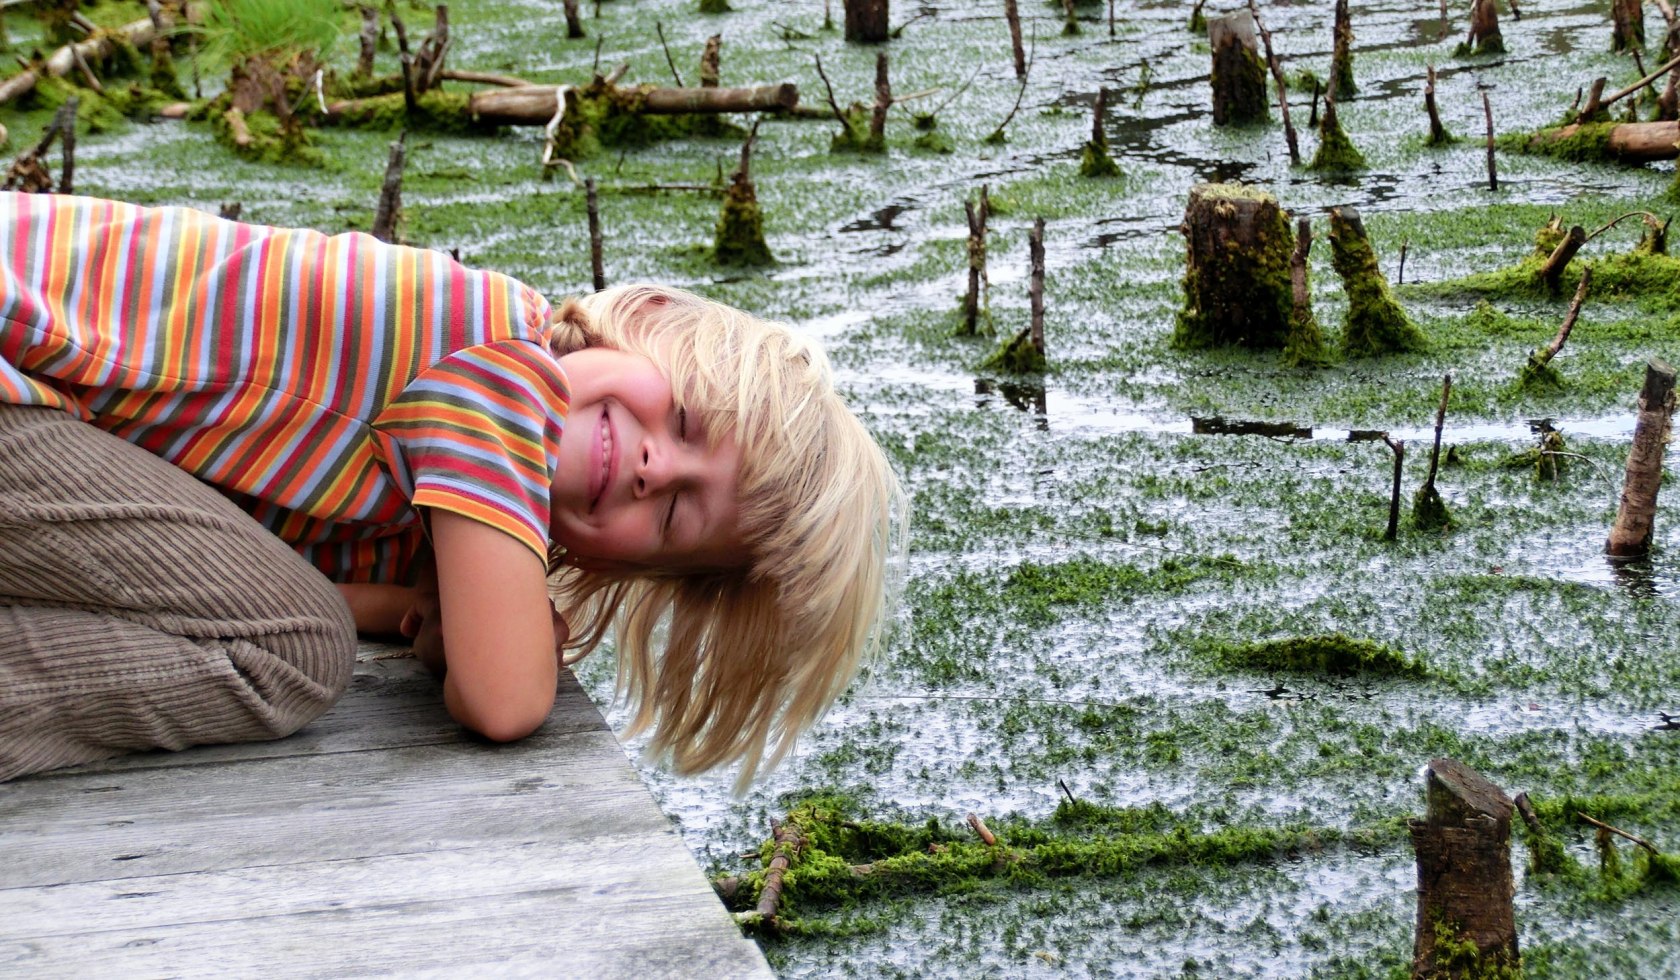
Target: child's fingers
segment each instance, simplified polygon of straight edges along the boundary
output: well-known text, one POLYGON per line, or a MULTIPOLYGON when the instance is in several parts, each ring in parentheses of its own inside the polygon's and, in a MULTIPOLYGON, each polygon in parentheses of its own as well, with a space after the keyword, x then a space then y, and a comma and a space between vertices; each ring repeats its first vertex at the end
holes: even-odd
POLYGON ((399 625, 399 634, 411 639, 417 636, 423 622, 423 618, 417 606, 413 606, 405 613, 399 625))

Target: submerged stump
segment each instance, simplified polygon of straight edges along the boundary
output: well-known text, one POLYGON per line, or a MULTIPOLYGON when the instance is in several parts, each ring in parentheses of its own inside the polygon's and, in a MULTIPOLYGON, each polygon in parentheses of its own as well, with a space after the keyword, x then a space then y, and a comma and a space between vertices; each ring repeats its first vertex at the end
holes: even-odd
POLYGON ((1332 250, 1333 267, 1342 279, 1349 305, 1344 321, 1343 348, 1349 357, 1360 357, 1420 349, 1426 344, 1422 333, 1408 318, 1395 299, 1381 271, 1361 219, 1354 208, 1331 209, 1329 238, 1332 250))
POLYGON ((1208 34, 1212 52, 1212 72, 1211 76, 1213 120, 1216 125, 1238 125, 1265 120, 1267 116, 1266 63, 1260 58, 1253 16, 1246 9, 1208 22, 1208 34))
POLYGON ((1234 344, 1259 348, 1285 347, 1294 306, 1290 270, 1293 242, 1286 214, 1269 193, 1239 184, 1197 184, 1191 191, 1182 229, 1186 237, 1185 308, 1178 314, 1174 340, 1180 346, 1195 348, 1234 344))
POLYGON ((1496 0, 1473 0, 1470 16, 1470 29, 1468 38, 1455 49, 1455 55, 1460 56, 1505 53, 1505 48, 1498 22, 1496 0))
POLYGON ((1347 0, 1337 0, 1334 11, 1332 64, 1331 73, 1335 83, 1335 90, 1344 97, 1354 94, 1357 88, 1353 71, 1353 63, 1351 18, 1347 0))
POLYGON ((888 0, 844 0, 844 37, 849 42, 875 43, 887 41, 890 30, 888 23, 889 9, 888 0))
POLYGON ((1647 555, 1652 540, 1658 491, 1662 480, 1663 456, 1667 445, 1675 403, 1676 370, 1658 357, 1648 362, 1617 515, 1606 545, 1606 553, 1612 557, 1631 558, 1647 555))
POLYGON ((1084 177, 1117 177, 1121 175, 1121 171, 1110 155, 1107 138, 1103 126, 1106 107, 1106 92, 1099 86, 1094 102, 1091 139, 1083 147, 1079 173, 1084 177))
POLYGON ((1645 32, 1642 0, 1612 0, 1611 7, 1612 24, 1613 28, 1611 50, 1615 52, 1643 49, 1645 42, 1645 32))
POLYGON ((1310 219, 1300 218, 1297 222, 1296 240, 1290 259, 1290 270, 1292 305, 1288 332, 1284 347, 1284 361, 1294 366, 1317 366, 1327 362, 1321 332, 1312 309, 1307 260, 1312 240, 1310 219))
POLYGON ((1510 828, 1513 803, 1500 788, 1464 764, 1445 758, 1432 760, 1425 772, 1427 807, 1425 819, 1408 822, 1417 859, 1418 881, 1414 952, 1411 976, 1416 980, 1520 976, 1520 958, 1513 905, 1515 890, 1510 861, 1510 828))

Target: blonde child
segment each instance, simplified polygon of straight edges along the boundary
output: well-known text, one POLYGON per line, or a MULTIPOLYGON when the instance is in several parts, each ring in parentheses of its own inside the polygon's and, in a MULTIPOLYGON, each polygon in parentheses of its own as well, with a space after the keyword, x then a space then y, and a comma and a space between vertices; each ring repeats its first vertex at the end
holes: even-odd
POLYGON ((492 740, 517 740, 539 727, 553 704, 557 669, 614 635, 621 687, 634 705, 632 727, 681 773, 740 763, 738 786, 778 761, 844 688, 878 640, 889 603, 888 559, 904 501, 884 456, 838 399, 822 351, 785 328, 675 289, 629 285, 550 307, 517 281, 371 238, 235 224, 181 208, 149 209, 95 199, 0 194, 0 780, 134 750, 283 737, 328 709, 349 681, 357 632, 411 635, 417 654, 442 677, 444 706, 464 726, 492 740))

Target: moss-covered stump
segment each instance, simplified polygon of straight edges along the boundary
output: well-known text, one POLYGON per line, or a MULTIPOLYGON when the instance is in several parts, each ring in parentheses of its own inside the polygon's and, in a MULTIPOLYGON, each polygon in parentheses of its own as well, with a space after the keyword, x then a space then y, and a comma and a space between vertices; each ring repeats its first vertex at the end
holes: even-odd
POLYGON ((1281 348, 1287 343, 1293 306, 1290 267, 1293 240, 1286 214, 1269 193, 1239 184, 1199 184, 1192 188, 1181 231, 1186 235, 1185 308, 1179 312, 1173 342, 1189 349, 1235 344, 1257 348, 1281 348))
POLYGON ((1329 234, 1333 267, 1341 278, 1348 298, 1348 309, 1344 319, 1343 349, 1349 357, 1365 357, 1420 349, 1425 346, 1425 337, 1406 315, 1394 298, 1380 268, 1361 219, 1354 208, 1331 209, 1329 234))
POLYGON ((1353 34, 1349 9, 1347 0, 1336 0, 1333 22, 1332 76, 1335 82, 1334 89, 1339 96, 1346 97, 1356 93, 1357 87, 1353 70, 1353 34))
POLYGON ((756 126, 743 145, 740 162, 724 195, 724 200, 716 229, 713 256, 720 264, 753 266, 773 264, 774 258, 765 242, 762 214, 750 175, 750 154, 756 131, 756 126))
POLYGON ((1432 484, 1424 484, 1414 495, 1412 503, 1412 521, 1417 529, 1427 531, 1444 530, 1452 526, 1451 515, 1437 488, 1432 484))
POLYGON ((1587 122, 1546 129, 1502 141, 1507 149, 1577 162, 1616 162, 1635 165, 1676 158, 1680 152, 1676 145, 1680 138, 1680 122, 1587 122))
POLYGON ((1471 25, 1468 39, 1457 47, 1454 52, 1455 57, 1465 57, 1476 55, 1505 54, 1505 47, 1499 26, 1496 6, 1497 0, 1473 0, 1470 16, 1471 25))
POLYGON ((1308 167, 1313 170, 1336 172, 1349 172, 1366 169, 1366 162, 1362 154, 1346 134, 1339 122, 1334 88, 1325 102, 1325 110, 1321 116, 1318 147, 1308 167))
POLYGON ((982 368, 1018 374, 1031 374, 1044 372, 1047 366, 1044 354, 1032 341, 1030 328, 1024 328, 1013 337, 1004 341, 1000 347, 982 363, 982 368))
POLYGON ((1266 91, 1266 66, 1259 54, 1255 23, 1247 9, 1208 21, 1208 35, 1212 51, 1212 114, 1215 125, 1240 125, 1266 120, 1268 113, 1268 99, 1266 91))
POLYGON ((1099 87, 1094 103, 1091 139, 1082 148, 1080 171, 1082 178, 1120 177, 1121 171, 1110 155, 1103 123, 1106 109, 1106 93, 1099 87))

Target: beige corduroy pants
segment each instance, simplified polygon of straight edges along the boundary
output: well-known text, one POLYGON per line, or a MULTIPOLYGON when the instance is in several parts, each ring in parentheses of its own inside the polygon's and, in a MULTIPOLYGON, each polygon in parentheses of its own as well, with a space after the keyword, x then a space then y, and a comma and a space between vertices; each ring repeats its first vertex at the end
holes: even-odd
POLYGON ((348 608, 331 582, 226 497, 164 460, 57 409, 0 405, 0 780, 143 749, 271 739, 289 734, 326 711, 343 691, 352 673, 356 638, 348 608))

